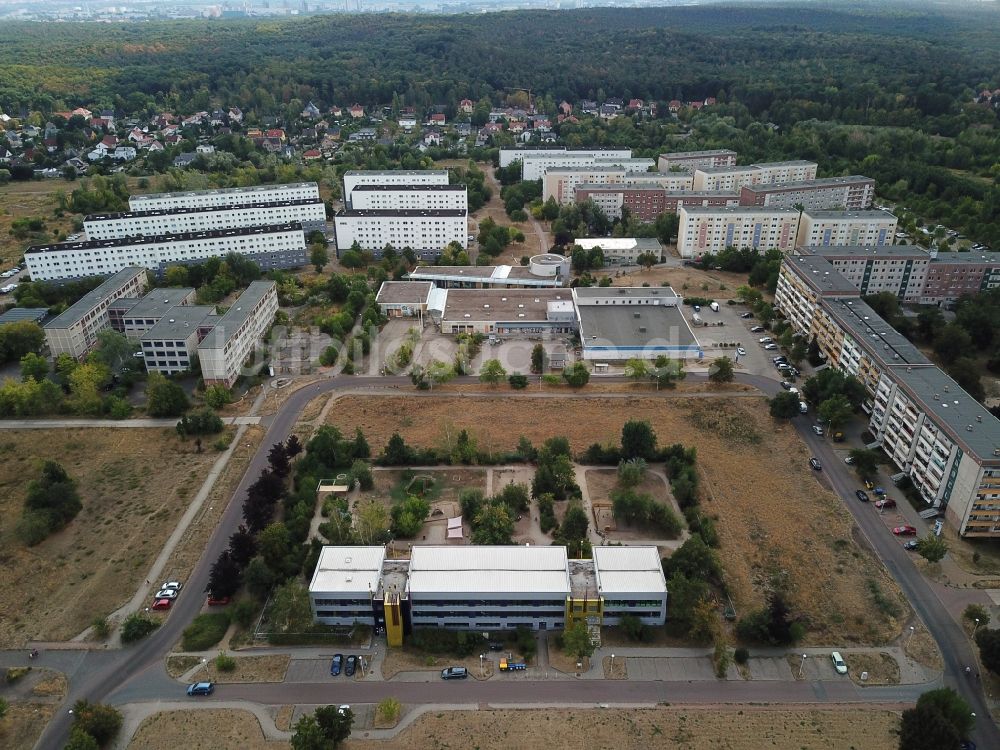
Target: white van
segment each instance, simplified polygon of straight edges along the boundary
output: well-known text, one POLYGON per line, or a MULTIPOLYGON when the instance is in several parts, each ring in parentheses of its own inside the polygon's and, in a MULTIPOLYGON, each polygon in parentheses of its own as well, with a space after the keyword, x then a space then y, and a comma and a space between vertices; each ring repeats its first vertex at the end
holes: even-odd
POLYGON ((805 401, 800 401, 799 404, 799 410, 801 414, 809 413, 808 412, 808 405, 805 401))

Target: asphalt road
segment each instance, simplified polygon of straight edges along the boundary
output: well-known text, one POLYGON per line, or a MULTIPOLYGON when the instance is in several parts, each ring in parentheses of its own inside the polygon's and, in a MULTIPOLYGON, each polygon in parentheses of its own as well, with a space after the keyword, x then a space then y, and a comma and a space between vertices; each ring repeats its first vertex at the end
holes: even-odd
MULTIPOLYGON (((513 703, 574 702, 611 703, 690 700, 694 702, 823 702, 912 703, 919 694, 921 686, 859 689, 845 682, 781 683, 776 684, 712 682, 683 684, 590 680, 586 681, 528 681, 462 684, 434 683, 355 683, 347 696, 335 696, 340 689, 332 684, 329 697, 314 684, 228 685, 218 691, 219 699, 242 699, 264 703, 370 702, 390 694, 407 702, 466 702, 471 694, 478 700, 513 703)), ((240 523, 246 490, 267 465, 267 452, 273 444, 286 439, 305 405, 316 396, 336 390, 372 386, 411 386, 407 377, 352 377, 331 379, 307 386, 292 394, 277 413, 199 561, 163 626, 143 642, 116 652, 100 652, 82 657, 79 668, 70 675, 70 685, 64 709, 79 698, 122 703, 163 686, 163 690, 180 691, 163 673, 163 659, 178 640, 183 629, 202 608, 210 568, 240 523)), ((945 682, 960 692, 980 718, 972 737, 982 747, 1000 748, 1000 732, 990 717, 978 686, 964 679, 964 665, 974 663, 967 638, 939 601, 898 542, 887 532, 868 505, 861 506, 853 497, 856 482, 828 444, 811 432, 807 416, 794 419, 797 431, 827 468, 823 475, 845 502, 861 528, 941 647, 945 663, 945 682)), ((68 736, 72 716, 63 709, 48 724, 37 746, 41 748, 61 748, 68 736)), ((736 379, 772 395, 781 389, 776 381, 762 376, 739 374, 736 379)), ((691 380, 703 379, 704 375, 688 374, 691 380)), ((457 381, 477 382, 475 378, 461 378, 457 381)))

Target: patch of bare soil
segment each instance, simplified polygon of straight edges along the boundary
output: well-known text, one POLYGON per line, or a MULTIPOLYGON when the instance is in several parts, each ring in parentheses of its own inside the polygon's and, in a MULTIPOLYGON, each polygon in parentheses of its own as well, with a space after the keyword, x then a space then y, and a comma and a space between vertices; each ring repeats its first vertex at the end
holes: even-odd
POLYGON ((368 396, 345 396, 327 419, 345 431, 360 427, 376 453, 397 430, 408 444, 420 446, 440 445, 445 430, 467 429, 480 445, 497 450, 514 450, 520 435, 539 445, 550 436, 565 435, 576 453, 593 443, 619 443, 623 423, 630 419, 649 420, 662 444, 679 443, 697 448, 698 468, 702 478, 702 510, 716 518, 727 585, 738 616, 763 606, 770 591, 784 590, 793 611, 807 623, 806 645, 829 643, 866 645, 887 643, 897 636, 911 612, 896 584, 874 556, 853 539, 854 522, 840 499, 819 483, 809 470, 807 449, 791 427, 771 420, 763 397, 657 398, 637 394, 630 398, 529 398, 497 396, 410 398, 402 409, 397 400, 368 396))
POLYGON ((848 667, 848 674, 854 682, 860 685, 879 685, 900 684, 900 674, 898 662, 887 653, 879 652, 877 653, 845 653, 843 657, 848 667), (867 672, 867 680, 861 680, 861 674, 867 672))
POLYGON ((460 746, 491 750, 506 750, 513 747, 525 750, 576 750, 581 747, 626 750, 647 750, 651 748, 683 748, 687 750, 760 750, 764 748, 795 748, 799 750, 894 750, 898 745, 899 713, 885 710, 792 710, 764 707, 730 708, 710 707, 702 708, 519 710, 489 710, 424 714, 392 740, 351 740, 344 744, 347 750, 441 750, 460 746), (455 738, 476 738, 469 744, 455 738))
POLYGON ((208 681, 220 683, 270 683, 283 681, 290 661, 290 656, 286 654, 277 655, 234 657, 237 667, 232 671, 222 671, 218 669, 213 659, 209 659, 203 667, 194 673, 191 682, 208 681))
POLYGON ((289 748, 289 743, 268 740, 264 735, 257 717, 248 711, 232 709, 210 709, 206 710, 172 711, 154 714, 143 721, 127 747, 136 750, 174 750, 181 747, 210 747, 214 750, 281 750, 289 748))
POLYGON ((0 525, 0 647, 18 646, 28 640, 65 640, 83 631, 97 616, 107 616, 131 596, 198 489, 218 453, 210 448, 198 454, 192 441, 182 442, 172 429, 101 428, 6 431, 0 432, 0 518, 11 520, 0 525), (14 536, 15 521, 21 514, 28 480, 38 476, 43 460, 57 460, 75 481, 84 507, 67 527, 34 547, 26 547, 14 536))

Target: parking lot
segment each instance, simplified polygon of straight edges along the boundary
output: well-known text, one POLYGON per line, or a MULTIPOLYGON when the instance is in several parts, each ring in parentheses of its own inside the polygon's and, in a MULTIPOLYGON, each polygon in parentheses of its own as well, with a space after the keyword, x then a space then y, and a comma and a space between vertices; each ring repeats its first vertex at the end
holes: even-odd
MULTIPOLYGON (((722 301, 717 312, 703 306, 698 314, 707 325, 693 328, 695 335, 705 352, 705 358, 709 361, 719 356, 727 356, 736 359, 737 369, 744 372, 776 378, 777 374, 771 360, 771 356, 777 356, 780 352, 770 352, 763 350, 758 342, 759 338, 769 335, 767 332, 751 333, 750 328, 759 325, 759 321, 754 318, 742 319, 740 315, 748 312, 749 308, 744 305, 729 305, 722 301), (746 355, 738 355, 737 346, 745 349, 746 355), (720 322, 724 325, 711 325, 720 322)), ((685 305, 684 312, 686 318, 690 323, 693 310, 685 305)))

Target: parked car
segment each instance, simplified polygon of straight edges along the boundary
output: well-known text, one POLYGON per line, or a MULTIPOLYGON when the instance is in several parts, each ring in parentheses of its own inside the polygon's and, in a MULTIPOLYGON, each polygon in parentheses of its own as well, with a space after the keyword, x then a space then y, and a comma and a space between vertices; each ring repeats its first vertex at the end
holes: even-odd
POLYGON ((853 456, 848 455, 844 460, 845 464, 849 465, 853 465, 855 462, 855 460, 853 456))
POLYGON ((787 362, 787 358, 783 355, 779 355, 777 356, 772 358, 772 362, 775 364, 783 362, 787 362))
POLYGON ((917 534, 917 530, 915 527, 908 525, 903 525, 892 528, 892 534, 899 536, 914 536, 917 534))
POLYGON ((750 332, 755 333, 759 333, 764 331, 766 329, 762 326, 758 325, 750 328, 750 332))
POLYGON ((335 654, 331 662, 330 672, 332 676, 336 676, 340 675, 342 669, 343 661, 343 655, 338 653, 339 654, 335 654))
POLYGON ((737 347, 737 354, 740 356, 746 356, 747 352, 746 351, 743 347, 737 347))
POLYGON ((463 667, 449 667, 442 670, 441 675, 442 679, 448 680, 453 679, 466 679, 468 675, 467 669, 463 667))
POLYGON ((781 381, 780 385, 783 389, 787 390, 791 389, 792 385, 791 382, 787 381, 781 381))
POLYGON ((357 655, 349 655, 346 660, 344 669, 345 675, 349 677, 354 675, 356 671, 357 663, 357 655))
POLYGON ((773 351, 778 349, 777 345, 773 343, 768 343, 763 346, 764 350, 773 351))
POLYGON ((154 610, 168 610, 172 604, 172 600, 167 598, 161 598, 155 600, 151 608, 154 610))
POLYGON ((183 586, 182 582, 176 581, 169 581, 162 584, 160 588, 164 590, 174 590, 179 591, 183 586))
POLYGON ((177 598, 178 594, 177 590, 173 589, 164 589, 157 592, 154 597, 156 599, 173 599, 177 598))
POLYGON ((866 479, 864 481, 865 488, 868 490, 872 490, 874 489, 874 485, 870 480, 866 479))
POLYGON ((804 414, 808 413, 808 404, 804 401, 800 400, 799 405, 799 410, 800 414, 804 414))
POLYGON ((741 313, 740 317, 743 319, 750 319, 753 317, 753 313, 749 312, 743 312, 745 313, 741 313))
POLYGON ((886 495, 885 489, 879 486, 876 486, 873 491, 875 495, 882 496, 886 495))
POLYGON ((861 490, 857 490, 855 494, 858 499, 862 502, 869 502, 869 497, 865 491, 861 490))
POLYGON ((918 540, 907 540, 903 545, 903 549, 910 551, 916 550, 918 545, 918 540))
POLYGON ((14 291, 18 286, 15 284, 11 284, 0 287, 0 293, 7 294, 14 291))
POLYGON ((809 462, 811 468, 818 471, 822 470, 822 466, 820 461, 814 457, 810 457, 809 462))
POLYGON ((897 504, 895 500, 887 497, 883 497, 883 498, 875 502, 874 506, 879 509, 884 509, 895 508, 897 504))
POLYGON ((824 432, 823 427, 819 425, 812 425, 812 431, 818 436, 823 436, 824 432))
POLYGON ((222 606, 227 605, 231 602, 231 597, 221 597, 215 598, 210 596, 207 600, 207 606, 222 606))
POLYGON ((214 691, 214 682, 198 682, 190 685, 187 689, 187 694, 190 696, 204 696, 211 695, 214 691))
POLYGON ((831 659, 833 663, 834 667, 838 674, 847 674, 848 670, 846 663, 839 652, 833 651, 831 654, 831 659))
POLYGON ((759 343, 762 344, 768 344, 773 342, 772 338, 768 336, 764 336, 759 339, 759 343))
POLYGON ((490 641, 488 645, 490 651, 504 651, 504 644, 499 641, 490 641))

